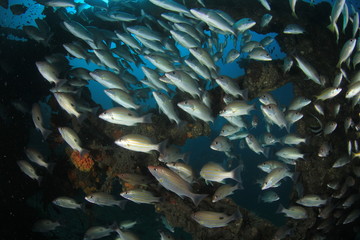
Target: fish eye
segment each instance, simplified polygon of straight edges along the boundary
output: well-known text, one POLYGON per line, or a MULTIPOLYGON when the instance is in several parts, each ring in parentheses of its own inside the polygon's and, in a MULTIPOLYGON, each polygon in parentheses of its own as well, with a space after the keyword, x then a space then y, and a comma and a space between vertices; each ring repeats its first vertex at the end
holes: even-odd
POLYGON ((223 220, 225 218, 221 216, 221 217, 218 218, 221 220, 223 220))

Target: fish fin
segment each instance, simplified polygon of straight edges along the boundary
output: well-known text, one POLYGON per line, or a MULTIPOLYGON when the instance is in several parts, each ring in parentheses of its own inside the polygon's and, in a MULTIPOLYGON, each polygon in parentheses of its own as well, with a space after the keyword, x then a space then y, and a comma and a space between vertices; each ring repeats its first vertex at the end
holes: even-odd
POLYGON ((152 123, 152 115, 154 114, 150 113, 148 114, 147 114, 142 117, 143 119, 143 123, 152 123))
POLYGON ((238 182, 234 187, 235 187, 235 190, 243 190, 244 188, 242 182, 238 182))
POLYGON ((233 170, 232 170, 231 174, 232 172, 231 176, 232 174, 232 179, 233 179, 239 183, 243 184, 242 183, 241 175, 242 167, 240 164, 238 167, 237 167, 233 170))
POLYGON ((277 210, 276 209, 276 213, 283 213, 284 208, 282 204, 279 204, 279 206, 277 210))
POLYGON ((208 196, 208 194, 193 194, 191 197, 192 200, 196 207, 197 205, 198 207, 198 205, 202 200, 208 196))

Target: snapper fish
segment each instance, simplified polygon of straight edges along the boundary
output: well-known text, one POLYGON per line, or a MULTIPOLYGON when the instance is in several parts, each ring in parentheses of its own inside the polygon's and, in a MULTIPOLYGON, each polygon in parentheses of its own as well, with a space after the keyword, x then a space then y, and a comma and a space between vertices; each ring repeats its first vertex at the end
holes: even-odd
POLYGON ((237 167, 231 171, 226 171, 221 165, 214 162, 209 162, 203 166, 200 172, 200 176, 207 182, 218 182, 223 183, 225 179, 231 178, 232 179, 240 183, 242 182, 241 177, 242 166, 237 167))
POLYGON ((52 131, 45 128, 40 106, 38 103, 34 103, 32 107, 31 114, 32 112, 32 118, 35 126, 41 133, 44 139, 46 140, 48 136, 52 133, 52 131))
POLYGON ((154 150, 160 152, 166 146, 167 142, 167 140, 164 141, 160 143, 153 143, 148 137, 138 134, 128 134, 115 141, 115 144, 119 146, 132 151, 143 152, 148 153, 154 150))
POLYGON ((208 228, 213 228, 224 227, 226 226, 232 221, 242 218, 242 216, 239 210, 238 209, 235 213, 230 216, 224 213, 215 212, 209 211, 199 211, 192 214, 191 217, 197 222, 201 225, 208 228))
POLYGON ((192 116, 199 119, 204 121, 205 122, 214 122, 214 118, 211 114, 211 110, 203 103, 199 100, 188 100, 177 103, 177 105, 178 107, 188 113, 192 116))
POLYGON ((101 114, 100 113, 99 118, 111 123, 116 124, 128 126, 135 126, 139 123, 152 123, 151 116, 152 118, 152 113, 147 114, 142 116, 140 116, 135 112, 126 108, 120 107, 116 107, 107 110, 101 114))
POLYGON ((194 193, 192 188, 191 185, 182 178, 177 174, 169 169, 159 166, 148 166, 148 168, 150 172, 158 181, 163 187, 173 192, 182 198, 185 196, 191 199, 196 206, 200 203, 200 201, 207 197, 207 194, 198 194, 194 193))
POLYGON ((125 205, 127 201, 123 200, 117 200, 111 195, 107 193, 103 192, 96 192, 85 196, 85 200, 86 200, 91 203, 101 206, 118 206, 123 209, 124 209, 125 205))
POLYGON ((81 156, 89 152, 88 150, 81 147, 82 144, 80 139, 74 130, 68 127, 59 127, 58 130, 62 137, 65 141, 68 145, 69 144, 72 149, 77 151, 79 152, 81 156))

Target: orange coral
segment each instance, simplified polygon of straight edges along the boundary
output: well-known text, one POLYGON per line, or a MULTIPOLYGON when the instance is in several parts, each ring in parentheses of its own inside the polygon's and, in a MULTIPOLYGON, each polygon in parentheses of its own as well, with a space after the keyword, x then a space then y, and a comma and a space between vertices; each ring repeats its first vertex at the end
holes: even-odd
POLYGON ((80 157, 80 153, 77 151, 72 151, 70 158, 75 167, 81 171, 85 172, 89 172, 92 168, 94 164, 94 162, 90 155, 87 153, 86 153, 81 156, 80 157))

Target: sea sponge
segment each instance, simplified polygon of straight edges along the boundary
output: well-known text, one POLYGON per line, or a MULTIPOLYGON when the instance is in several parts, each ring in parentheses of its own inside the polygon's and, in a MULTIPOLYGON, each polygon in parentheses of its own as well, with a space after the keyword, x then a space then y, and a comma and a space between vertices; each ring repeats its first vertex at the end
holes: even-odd
POLYGON ((86 153, 81 156, 79 152, 77 151, 72 151, 71 155, 70 156, 71 161, 75 166, 75 167, 81 171, 85 172, 89 172, 92 168, 94 164, 94 162, 89 153, 86 153))

